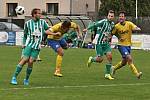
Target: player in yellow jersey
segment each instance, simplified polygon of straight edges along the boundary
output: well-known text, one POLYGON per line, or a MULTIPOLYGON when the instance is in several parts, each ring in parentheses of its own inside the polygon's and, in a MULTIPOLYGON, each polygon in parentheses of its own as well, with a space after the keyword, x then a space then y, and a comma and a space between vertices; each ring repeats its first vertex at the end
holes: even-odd
POLYGON ((128 63, 128 64, 132 71, 136 76, 139 80, 142 75, 142 72, 139 72, 133 63, 133 60, 131 54, 130 56, 131 50, 131 41, 132 31, 136 30, 137 31, 141 30, 141 29, 131 22, 130 21, 126 21, 125 12, 123 11, 122 10, 119 14, 119 21, 115 26, 114 30, 113 30, 112 34, 116 35, 118 39, 118 49, 122 56, 122 61, 121 61, 114 66, 112 68, 112 75, 114 75, 116 70, 117 70, 124 66, 128 63))
POLYGON ((63 37, 63 34, 67 33, 67 31, 71 28, 75 29, 77 32, 79 36, 79 31, 80 33, 79 29, 80 29, 78 25, 76 23, 68 21, 69 20, 65 20, 65 21, 59 23, 53 26, 47 31, 45 32, 52 35, 48 35, 48 45, 51 46, 53 50, 57 53, 56 64, 56 69, 54 75, 60 77, 62 77, 63 76, 61 72, 62 59, 64 54, 64 53, 63 49, 67 49, 67 43, 63 37))

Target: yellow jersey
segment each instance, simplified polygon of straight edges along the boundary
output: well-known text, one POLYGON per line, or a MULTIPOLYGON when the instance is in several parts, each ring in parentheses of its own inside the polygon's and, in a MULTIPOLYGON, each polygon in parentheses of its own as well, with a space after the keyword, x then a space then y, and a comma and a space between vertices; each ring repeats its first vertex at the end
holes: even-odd
MULTIPOLYGON (((60 32, 62 34, 58 36, 52 35, 48 35, 48 39, 60 40, 62 38, 63 34, 67 33, 63 31, 61 27, 62 23, 62 22, 59 23, 51 27, 49 30, 54 33, 60 32)), ((78 27, 78 25, 76 23, 72 22, 71 23, 70 29, 71 28, 77 29, 78 27)))
POLYGON ((123 25, 119 23, 116 24, 114 30, 113 28, 112 34, 117 36, 118 38, 118 45, 129 46, 131 46, 131 40, 132 32, 137 26, 131 22, 129 21, 125 21, 123 25))

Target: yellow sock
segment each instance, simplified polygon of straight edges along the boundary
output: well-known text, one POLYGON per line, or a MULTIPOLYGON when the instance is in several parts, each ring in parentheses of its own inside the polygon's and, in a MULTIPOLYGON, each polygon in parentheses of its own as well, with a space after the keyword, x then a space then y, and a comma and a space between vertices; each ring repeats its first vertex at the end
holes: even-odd
POLYGON ((121 61, 115 65, 114 68, 116 70, 121 68, 122 66, 123 68, 122 63, 121 61))
POLYGON ((59 72, 60 72, 61 67, 62 63, 62 56, 58 55, 57 54, 56 63, 56 71, 59 72))
POLYGON ((138 75, 138 72, 134 64, 129 64, 129 66, 134 74, 137 75, 138 75))

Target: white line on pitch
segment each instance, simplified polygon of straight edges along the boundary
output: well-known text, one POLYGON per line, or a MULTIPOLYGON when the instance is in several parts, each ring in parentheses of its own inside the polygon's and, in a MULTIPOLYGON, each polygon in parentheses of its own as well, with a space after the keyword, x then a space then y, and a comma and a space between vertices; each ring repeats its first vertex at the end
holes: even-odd
POLYGON ((44 89, 57 88, 81 88, 94 87, 110 87, 123 86, 137 86, 146 85, 150 85, 150 83, 135 83, 133 84, 106 84, 92 85, 74 85, 70 86, 72 85, 68 86, 48 86, 34 87, 28 87, 22 88, 24 87, 20 88, 19 87, 17 88, 18 87, 14 88, 6 88, 0 89, 1 91, 10 90, 26 90, 39 89, 44 89))

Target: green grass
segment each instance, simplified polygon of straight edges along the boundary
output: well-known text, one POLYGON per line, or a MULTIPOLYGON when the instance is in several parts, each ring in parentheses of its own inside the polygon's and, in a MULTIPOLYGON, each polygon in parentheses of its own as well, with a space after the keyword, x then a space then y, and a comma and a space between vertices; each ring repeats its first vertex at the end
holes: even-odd
MULTIPOLYGON (((149 63, 150 56, 150 52, 141 50, 133 50, 132 53, 134 62, 138 69, 143 72, 143 77, 139 80, 134 76, 128 66, 126 66, 118 71, 115 76, 117 77, 112 81, 104 79, 104 71, 106 60, 100 64, 93 63, 91 67, 89 68, 86 67, 86 62, 89 56, 95 55, 95 51, 90 49, 69 49, 65 51, 63 62, 62 70, 64 77, 61 78, 53 76, 55 65, 56 53, 49 48, 43 48, 40 55, 43 61, 41 62, 35 62, 34 67, 32 74, 30 78, 30 85, 25 87, 22 83, 25 76, 26 67, 25 65, 23 69, 18 78, 18 85, 11 85, 10 82, 11 77, 19 60, 21 52, 21 47, 5 46, 0 46, 0 100, 150 100, 150 73, 149 75, 150 67, 150 61, 149 63)), ((113 64, 116 64, 120 60, 121 56, 117 50, 113 50, 113 64)))

